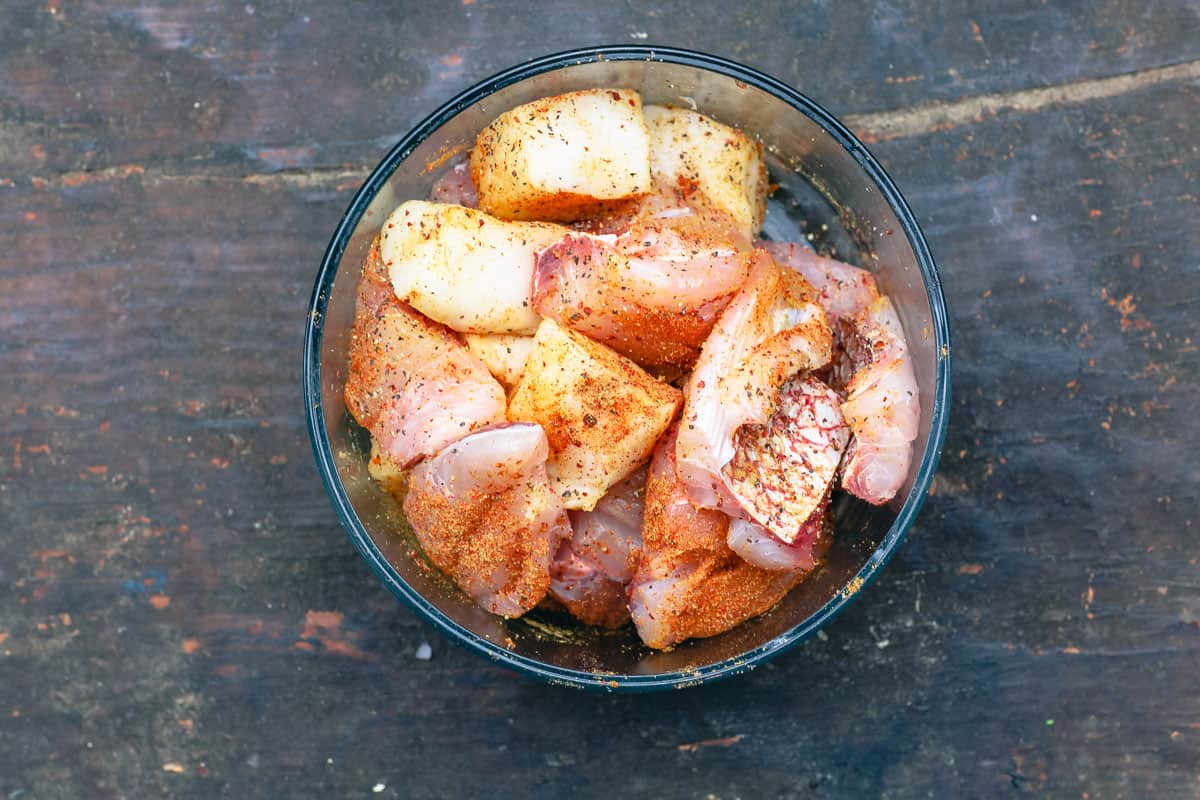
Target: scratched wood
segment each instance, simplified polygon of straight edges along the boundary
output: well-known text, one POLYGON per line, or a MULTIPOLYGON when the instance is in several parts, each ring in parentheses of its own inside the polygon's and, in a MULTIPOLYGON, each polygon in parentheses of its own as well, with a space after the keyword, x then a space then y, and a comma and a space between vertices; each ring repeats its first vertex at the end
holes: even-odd
POLYGON ((731 13, 725 4, 555 4, 557 13, 519 23, 519 10, 482 1, 459 5, 231 3, 227 5, 5 4, 0 32, 0 798, 563 796, 810 797, 1195 797, 1200 790, 1200 518, 1199 332, 1200 10, 1194 3, 934 3, 771 4, 731 13), (537 685, 449 645, 382 590, 343 537, 316 476, 300 414, 299 353, 305 305, 320 252, 360 178, 394 138, 447 95, 502 67, 548 50, 599 42, 644 41, 696 47, 742 59, 792 82, 852 120, 907 193, 941 265, 955 332, 955 407, 942 468, 915 530, 878 582, 820 638, 741 679, 660 697, 590 696, 537 685))

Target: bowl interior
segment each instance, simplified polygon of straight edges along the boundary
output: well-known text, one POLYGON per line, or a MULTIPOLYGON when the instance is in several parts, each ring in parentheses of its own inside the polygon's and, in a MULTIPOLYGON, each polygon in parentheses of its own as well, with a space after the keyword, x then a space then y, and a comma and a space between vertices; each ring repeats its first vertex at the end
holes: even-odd
POLYGON ((315 445, 328 488, 356 545, 393 591, 426 614, 444 630, 497 659, 553 679, 583 685, 631 688, 672 685, 738 670, 814 631, 838 610, 884 562, 915 514, 934 468, 943 430, 948 349, 940 291, 920 234, 882 170, 842 128, 797 94, 751 71, 694 54, 658 50, 652 59, 627 47, 598 59, 595 52, 534 64, 492 79, 443 109, 401 143, 367 183, 339 229, 315 292, 308 387, 315 445), (665 654, 644 648, 631 631, 599 632, 538 611, 520 620, 504 621, 483 611, 422 561, 399 505, 368 478, 366 466, 367 436, 349 417, 342 396, 357 282, 370 243, 389 212, 403 200, 427 198, 433 182, 471 145, 478 131, 504 110, 544 96, 596 86, 618 86, 640 90, 646 102, 689 106, 749 132, 765 143, 775 191, 763 235, 780 241, 808 241, 820 251, 872 270, 896 306, 910 344, 922 401, 921 427, 907 484, 891 507, 876 508, 843 494, 835 499, 836 538, 823 564, 772 611, 715 638, 690 641, 665 654))

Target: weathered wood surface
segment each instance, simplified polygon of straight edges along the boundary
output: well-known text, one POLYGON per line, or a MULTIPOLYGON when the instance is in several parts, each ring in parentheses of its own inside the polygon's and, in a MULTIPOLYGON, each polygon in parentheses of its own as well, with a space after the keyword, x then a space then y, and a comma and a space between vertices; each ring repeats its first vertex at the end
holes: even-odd
POLYGON ((133 6, 49 1, 0 8, 0 621, 0 798, 547 796, 824 797, 1195 797, 1200 791, 1200 427, 1193 416, 1200 401, 1200 7, 1193 2, 1005 3, 772 3, 730 12, 731 4, 554 3, 544 14, 489 2, 133 6), (848 119, 871 142, 918 212, 942 269, 955 331, 955 410, 942 468, 919 523, 881 579, 819 639, 740 679, 662 697, 590 696, 537 685, 449 645, 386 594, 347 544, 316 478, 302 421, 298 374, 304 308, 321 250, 358 181, 397 136, 445 97, 500 68, 551 49, 624 41, 685 45, 737 58, 794 84, 848 119), (432 644, 432 661, 414 658, 421 642, 432 644))

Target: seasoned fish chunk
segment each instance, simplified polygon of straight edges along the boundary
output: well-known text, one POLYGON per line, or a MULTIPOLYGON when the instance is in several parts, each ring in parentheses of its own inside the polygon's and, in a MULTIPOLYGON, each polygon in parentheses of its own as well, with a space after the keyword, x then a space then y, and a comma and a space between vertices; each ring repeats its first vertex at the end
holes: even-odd
POLYGON ((538 423, 544 428, 550 441, 551 457, 547 468, 553 484, 568 509, 591 510, 610 488, 646 460, 659 437, 674 418, 682 401, 680 391, 651 377, 630 360, 603 346, 546 318, 539 327, 523 375, 508 403, 509 420, 538 423))
POLYGON ((868 271, 834 259, 818 255, 803 243, 759 242, 756 246, 770 254, 779 266, 793 270, 803 276, 816 289, 818 301, 833 320, 847 319, 867 308, 880 294, 873 275, 868 271))
POLYGON ((842 465, 842 484, 847 491, 872 504, 880 505, 894 499, 907 478, 920 422, 920 400, 912 360, 900 321, 889 299, 879 293, 872 273, 848 264, 814 254, 802 245, 791 243, 765 243, 760 246, 780 264, 804 276, 817 289, 819 301, 831 317, 842 355, 834 375, 834 386, 846 395, 841 408, 853 434, 842 465))
POLYGON ((881 505, 895 497, 907 478, 920 421, 919 391, 903 330, 890 299, 881 295, 851 320, 839 322, 842 345, 855 371, 846 388, 846 399, 841 408, 855 436, 847 452, 842 478, 843 486, 854 495, 872 504, 881 505))
POLYGON ((806 572, 811 569, 830 543, 829 533, 831 524, 828 512, 828 498, 823 503, 803 525, 794 541, 790 543, 784 542, 755 522, 743 519, 735 519, 731 521, 727 538, 728 547, 748 564, 767 570, 778 571, 797 571, 806 572))
POLYGON ((533 347, 533 336, 497 334, 464 334, 468 349, 485 363, 492 374, 508 389, 514 388, 524 371, 527 358, 533 347))
POLYGON ((550 585, 549 566, 561 542, 571 534, 570 524, 559 497, 551 490, 545 468, 548 446, 544 432, 534 424, 501 425, 468 436, 414 467, 403 507, 419 543, 434 565, 453 579, 476 602, 493 613, 516 618, 542 601, 550 585))
POLYGON ((421 457, 432 455, 462 436, 505 419, 505 393, 483 362, 469 352, 455 333, 419 314, 392 294, 387 282, 378 246, 372 245, 359 286, 354 326, 351 335, 348 376, 344 389, 345 404, 358 423, 369 430, 379 450, 403 469, 421 457))
POLYGON ((551 566, 550 594, 567 608, 573 616, 588 624, 611 628, 619 627, 629 620, 627 590, 640 556, 646 471, 643 467, 611 488, 592 511, 570 511, 573 536, 562 544, 551 566))
POLYGON ((532 307, 531 295, 535 253, 563 237, 567 229, 547 223, 502 221, 473 208, 410 200, 400 205, 389 217, 382 230, 380 251, 396 296, 430 318, 460 332, 509 334, 534 332, 539 319, 532 307))
POLYGON ((482 209, 503 219, 569 221, 594 215, 616 203, 645 194, 651 187, 649 141, 639 93, 630 90, 592 89, 545 98, 517 107, 499 116, 478 135, 471 157, 471 173, 482 209))
POLYGON ((763 227, 769 179, 760 144, 742 132, 692 110, 650 105, 643 110, 649 132, 651 172, 655 180, 676 189, 685 197, 697 191, 715 208, 729 215, 749 240, 763 227))
POLYGON ((794 374, 823 366, 830 360, 832 335, 824 313, 810 297, 811 289, 798 275, 785 276, 768 255, 759 251, 749 279, 722 314, 704 346, 688 384, 687 399, 677 445, 678 472, 694 500, 700 507, 720 509, 733 516, 747 515, 730 488, 723 469, 734 457, 737 446, 735 433, 744 425, 766 425, 776 409, 780 386, 794 374))
POLYGON ((539 254, 534 279, 534 300, 536 311, 607 345, 647 367, 677 366, 689 370, 720 314, 749 275, 751 257, 746 248, 709 223, 709 219, 686 206, 672 206, 658 214, 643 214, 619 235, 574 232, 539 254))
POLYGON ((652 648, 663 649, 690 638, 714 636, 772 608, 799 580, 812 562, 797 569, 769 570, 749 564, 733 552, 727 543, 731 520, 723 513, 696 507, 675 472, 675 438, 673 430, 655 449, 646 487, 641 557, 630 590, 630 613, 642 641, 652 648))
POLYGON ((843 419, 838 394, 812 375, 803 374, 791 378, 781 387, 776 408, 767 423, 745 425, 736 432, 734 457, 721 469, 729 490, 749 518, 773 533, 784 542, 792 543, 800 536, 803 526, 826 502, 849 437, 849 429, 843 419))

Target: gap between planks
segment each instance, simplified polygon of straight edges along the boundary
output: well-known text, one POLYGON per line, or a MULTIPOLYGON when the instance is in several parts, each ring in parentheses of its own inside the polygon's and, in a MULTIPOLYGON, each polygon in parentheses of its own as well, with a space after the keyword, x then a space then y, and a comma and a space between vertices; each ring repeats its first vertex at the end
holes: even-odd
POLYGON ((950 102, 924 104, 903 109, 847 115, 842 121, 868 143, 917 136, 950 129, 1007 112, 1026 113, 1059 106, 1075 105, 1116 96, 1163 83, 1200 80, 1200 59, 1108 77, 1005 92, 977 95, 950 102))
MULTIPOLYGON (((121 180, 136 176, 145 182, 201 182, 212 183, 223 182, 271 186, 290 186, 300 188, 331 188, 337 191, 358 187, 370 173, 371 167, 320 167, 273 172, 240 174, 215 170, 205 171, 202 167, 194 172, 175 172, 159 167, 134 164, 120 164, 97 169, 69 171, 47 176, 31 176, 28 181, 36 189, 60 189, 121 180)), ((0 189, 17 185, 12 179, 0 178, 0 189)))
MULTIPOLYGON (((1026 113, 1059 106, 1076 105, 1170 82, 1200 80, 1200 59, 1108 77, 1005 92, 977 95, 953 101, 925 104, 901 109, 845 115, 841 120, 868 143, 918 136, 953 128, 1007 112, 1026 113)), ((35 188, 61 189, 137 176, 149 181, 231 181, 250 185, 285 186, 308 188, 331 187, 337 190, 355 188, 371 172, 368 167, 317 168, 241 175, 206 172, 173 173, 161 168, 124 164, 93 170, 71 171, 49 176, 34 176, 29 179, 35 188)), ((0 188, 16 186, 12 179, 0 178, 0 188)))

